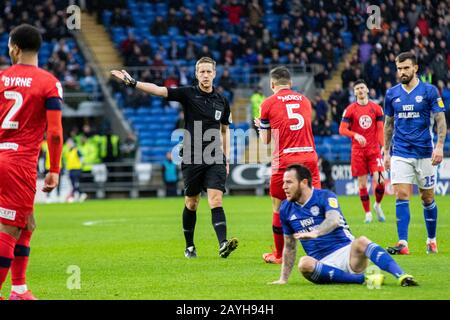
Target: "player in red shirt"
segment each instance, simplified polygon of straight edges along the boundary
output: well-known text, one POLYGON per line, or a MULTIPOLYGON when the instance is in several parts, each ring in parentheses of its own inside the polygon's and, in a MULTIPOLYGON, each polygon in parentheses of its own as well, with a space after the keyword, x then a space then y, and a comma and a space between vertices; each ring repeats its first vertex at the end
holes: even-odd
POLYGON ((281 202, 287 198, 283 189, 283 175, 286 168, 292 164, 301 164, 305 166, 311 171, 313 179, 313 185, 316 189, 321 187, 317 156, 311 124, 312 112, 311 104, 307 97, 295 91, 291 90, 292 84, 290 72, 286 67, 281 66, 273 69, 270 74, 271 89, 275 93, 263 101, 261 108, 261 119, 255 119, 255 124, 260 130, 260 137, 264 144, 269 144, 274 139, 274 147, 272 163, 272 172, 270 184, 270 193, 272 198, 273 216, 272 226, 275 245, 275 251, 271 253, 265 253, 262 258, 268 263, 274 263, 281 264, 284 240, 279 212, 281 202))
POLYGON ((382 107, 368 99, 368 88, 364 80, 356 80, 353 86, 357 101, 349 105, 344 112, 339 130, 339 134, 352 138, 352 147, 351 164, 352 176, 357 177, 360 196, 365 213, 365 223, 370 223, 372 220, 372 214, 370 208, 370 200, 367 188, 368 174, 370 173, 376 183, 375 192, 376 201, 374 205, 375 211, 380 222, 385 222, 385 217, 380 204, 385 192, 384 180, 383 175, 384 169, 380 147, 384 145, 384 128, 383 123, 384 117, 382 107))
POLYGON ((13 65, 0 73, 0 290, 10 268, 13 287, 10 297, 11 300, 32 300, 36 299, 27 288, 25 278, 30 249, 29 245, 32 232, 35 226, 33 211, 33 206, 36 188, 38 155, 46 129, 48 140, 48 145, 50 156, 50 171, 45 178, 44 192, 49 192, 57 186, 59 181, 59 169, 63 139, 62 135, 61 112, 62 87, 58 80, 51 74, 38 67, 38 53, 42 40, 39 30, 30 25, 23 24, 11 30, 8 46, 10 55, 13 65))

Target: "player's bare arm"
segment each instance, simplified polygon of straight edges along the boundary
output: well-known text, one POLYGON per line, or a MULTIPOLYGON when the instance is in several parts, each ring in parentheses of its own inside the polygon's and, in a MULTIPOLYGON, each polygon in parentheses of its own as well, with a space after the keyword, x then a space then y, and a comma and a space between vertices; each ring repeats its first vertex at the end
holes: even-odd
POLYGON ((289 235, 284 235, 284 245, 282 261, 282 265, 280 279, 271 283, 272 284, 286 284, 291 273, 293 267, 295 263, 296 254, 297 250, 297 242, 294 237, 295 236, 289 235))
POLYGON ((271 140, 271 130, 269 129, 261 129, 261 121, 259 118, 255 118, 254 121, 255 126, 258 128, 260 134, 260 138, 263 143, 266 144, 270 144, 271 140))
POLYGON ((112 70, 111 73, 113 76, 124 82, 126 86, 134 87, 146 93, 157 96, 167 98, 168 94, 167 88, 162 86, 158 86, 152 83, 142 82, 138 81, 133 78, 124 70, 118 71, 120 70, 112 70))
POLYGON ((444 112, 439 112, 434 115, 434 118, 436 123, 438 139, 434 151, 433 149, 432 160, 432 165, 437 165, 441 163, 443 158, 443 148, 445 141, 447 130, 447 128, 445 116, 444 112))
POLYGON ((361 146, 365 146, 367 142, 364 136, 361 135, 349 129, 349 124, 344 122, 341 122, 339 129, 339 134, 350 138, 354 138, 361 146))
POLYGON ((229 174, 229 170, 230 152, 230 133, 229 126, 227 125, 221 124, 221 136, 223 152, 226 158, 226 164, 227 174, 229 174))
POLYGON ((294 234, 295 239, 303 240, 314 239, 321 236, 329 233, 338 227, 340 222, 340 214, 337 210, 326 211, 326 218, 318 227, 318 228, 310 232, 302 233, 298 233, 294 234))
POLYGON ((384 130, 384 165, 386 170, 390 170, 390 156, 389 151, 391 146, 391 142, 393 134, 394 124, 394 117, 391 117, 386 115, 385 117, 384 130))
POLYGON ((48 145, 50 156, 50 172, 46 176, 44 180, 44 186, 42 191, 49 192, 56 188, 59 182, 59 174, 60 168, 59 166, 62 152, 63 138, 63 132, 62 125, 61 121, 62 115, 61 111, 57 110, 48 110, 46 116, 47 114, 47 131, 48 145))

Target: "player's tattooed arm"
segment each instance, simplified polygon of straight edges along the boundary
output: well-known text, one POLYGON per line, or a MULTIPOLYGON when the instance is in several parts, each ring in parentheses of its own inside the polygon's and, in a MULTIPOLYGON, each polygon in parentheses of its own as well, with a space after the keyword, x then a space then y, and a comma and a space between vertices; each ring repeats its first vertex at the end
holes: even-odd
POLYGON ((315 229, 311 231, 307 232, 299 232, 294 234, 295 239, 303 240, 314 239, 329 233, 338 227, 341 222, 341 215, 339 211, 335 210, 331 210, 326 212, 326 217, 324 221, 315 229))
POLYGON ((438 138, 437 143, 437 145, 442 145, 446 142, 445 141, 447 130, 446 120, 444 112, 437 112, 439 113, 435 113, 434 117, 436 124, 438 138))
POLYGON ((283 252, 281 273, 279 283, 287 283, 289 277, 294 266, 296 257, 297 249, 297 242, 295 238, 291 235, 284 235, 284 245, 283 252))
POLYGON ((283 257, 282 270, 281 274, 280 279, 281 280, 287 281, 294 265, 296 256, 297 248, 297 242, 293 236, 289 235, 288 236, 284 236, 284 242, 283 257))
POLYGON ((437 165, 441 163, 442 162, 444 151, 443 153, 443 148, 445 141, 447 129, 445 116, 443 112, 439 112, 434 115, 434 118, 436 122, 437 132, 438 136, 438 140, 432 154, 432 165, 437 165))
POLYGON ((384 144, 385 154, 388 154, 390 149, 392 137, 393 135, 394 121, 394 117, 391 117, 386 115, 385 117, 384 132, 384 144))
POLYGON ((335 229, 339 226, 340 222, 341 215, 340 215, 339 211, 335 210, 331 210, 326 212, 326 216, 325 220, 321 223, 315 231, 317 231, 318 236, 321 236, 329 233, 335 229))

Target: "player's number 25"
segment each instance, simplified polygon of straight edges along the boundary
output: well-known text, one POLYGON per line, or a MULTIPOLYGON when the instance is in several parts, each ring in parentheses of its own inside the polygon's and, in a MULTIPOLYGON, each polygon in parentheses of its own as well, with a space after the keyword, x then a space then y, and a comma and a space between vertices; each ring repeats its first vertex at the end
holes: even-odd
POLYGON ((7 114, 1 126, 2 129, 18 129, 19 127, 19 122, 17 121, 10 121, 19 110, 22 106, 23 102, 23 98, 21 94, 19 92, 13 91, 5 91, 4 94, 5 98, 9 100, 14 100, 15 102, 13 106, 7 114))
POLYGON ((290 124, 290 129, 293 131, 300 130, 304 125, 304 119, 302 115, 297 113, 294 113, 294 109, 300 108, 300 104, 296 103, 297 104, 286 104, 287 111, 289 119, 295 119, 299 122, 297 124, 291 125, 290 124))

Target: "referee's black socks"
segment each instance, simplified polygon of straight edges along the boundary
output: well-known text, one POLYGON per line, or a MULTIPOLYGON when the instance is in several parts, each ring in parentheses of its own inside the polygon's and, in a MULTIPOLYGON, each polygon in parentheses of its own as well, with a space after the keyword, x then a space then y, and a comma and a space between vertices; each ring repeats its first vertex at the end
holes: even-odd
POLYGON ((211 208, 212 218, 212 223, 217 236, 219 242, 219 246, 225 241, 227 240, 226 235, 227 237, 227 230, 225 213, 224 212, 223 207, 217 207, 212 209, 211 208))
POLYGON ((196 211, 192 211, 190 210, 185 206, 183 213, 183 229, 186 242, 186 248, 193 246, 194 246, 194 233, 196 221, 196 211))

